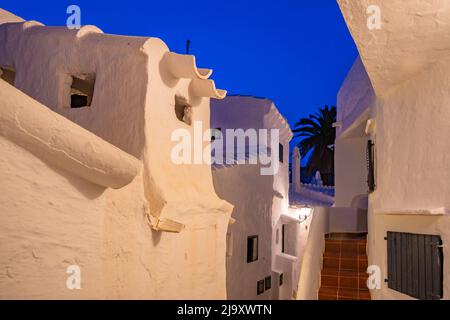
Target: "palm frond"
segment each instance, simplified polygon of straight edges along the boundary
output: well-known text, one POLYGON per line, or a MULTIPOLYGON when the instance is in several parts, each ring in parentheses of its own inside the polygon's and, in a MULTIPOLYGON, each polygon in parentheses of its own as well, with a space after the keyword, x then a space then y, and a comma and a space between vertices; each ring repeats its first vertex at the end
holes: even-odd
POLYGON ((335 106, 328 107, 326 104, 323 108, 319 108, 319 110, 307 118, 302 118, 296 122, 293 129, 294 137, 300 139, 298 144, 302 157, 309 155, 307 166, 307 171, 311 173, 318 169, 321 173, 330 173, 334 174, 334 151, 329 148, 328 146, 334 143, 336 132, 332 125, 336 120, 337 111, 335 106))

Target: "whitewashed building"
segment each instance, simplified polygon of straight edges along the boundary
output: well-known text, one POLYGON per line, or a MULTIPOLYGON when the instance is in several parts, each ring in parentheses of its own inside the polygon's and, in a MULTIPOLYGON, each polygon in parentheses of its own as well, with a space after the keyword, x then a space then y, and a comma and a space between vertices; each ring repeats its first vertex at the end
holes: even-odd
MULTIPOLYGON (((333 198, 307 189, 300 190, 300 175, 295 179, 298 192, 289 183, 289 143, 293 135, 288 124, 270 99, 237 95, 214 101, 211 108, 211 128, 215 129, 221 139, 216 138, 215 142, 220 149, 234 136, 228 136, 230 130, 242 129, 245 134, 245 150, 235 156, 229 163, 213 164, 214 185, 219 196, 233 205, 232 222, 229 226, 227 236, 227 291, 229 299, 296 299, 301 265, 311 217, 300 218, 301 208, 306 206, 312 211, 313 206, 330 206, 333 198), (263 174, 262 168, 269 166, 259 161, 252 165, 251 160, 258 160, 259 153, 250 147, 257 145, 264 148, 268 145, 273 159, 279 167, 275 174, 263 174), (257 140, 249 131, 255 130, 279 130, 279 139, 273 145, 271 141, 257 140)), ((296 163, 300 169, 298 156, 296 163)))
POLYGON ((245 142, 246 149, 241 154, 236 156, 234 163, 226 164, 213 164, 214 185, 218 196, 235 206, 231 217, 236 221, 228 227, 227 242, 227 291, 229 299, 287 299, 291 297, 292 293, 286 295, 278 287, 288 286, 291 280, 285 277, 280 281, 280 274, 287 270, 279 269, 280 273, 274 273, 276 252, 281 250, 280 226, 279 221, 281 213, 287 214, 288 209, 289 173, 288 169, 289 159, 289 142, 292 137, 292 133, 286 121, 278 111, 270 99, 239 95, 229 96, 223 100, 214 101, 211 106, 211 127, 220 132, 225 146, 227 140, 227 128, 232 130, 239 129, 245 130, 275 129, 279 130, 279 141, 274 145, 267 144, 267 141, 255 141, 249 133, 245 142), (249 149, 257 144, 269 148, 279 169, 273 174, 263 175, 261 169, 264 165, 258 159, 258 151, 249 149), (257 160, 257 164, 249 164, 252 159, 257 160))
POLYGON ((170 156, 175 143, 170 138, 175 129, 182 129, 193 135, 193 121, 201 121, 205 130, 209 128, 210 114, 210 98, 222 99, 227 92, 216 89, 209 69, 196 68, 194 56, 175 54, 158 38, 130 37, 105 34, 95 26, 85 26, 78 30, 69 30, 65 27, 47 27, 35 21, 25 21, 0 9, 0 200, 0 298, 49 299, 226 299, 225 268, 226 235, 232 206, 217 196, 214 188, 210 164, 174 164, 170 156), (81 290, 74 289, 67 283, 71 270, 78 270, 76 284, 81 290))
POLYGON ((450 281, 449 247, 450 231, 450 159, 449 155, 450 143, 450 86, 449 48, 448 39, 450 32, 450 3, 443 1, 421 1, 377 0, 375 9, 372 1, 338 0, 340 7, 360 54, 343 84, 338 96, 337 135, 335 146, 336 184, 336 207, 368 208, 366 211, 347 212, 347 216, 337 216, 343 223, 339 227, 350 232, 359 226, 364 214, 368 213, 366 228, 368 232, 367 246, 370 270, 378 282, 372 282, 371 299, 449 299, 450 281), (372 27, 379 20, 379 28, 368 28, 368 6, 372 6, 371 12, 380 14, 370 17, 372 27))

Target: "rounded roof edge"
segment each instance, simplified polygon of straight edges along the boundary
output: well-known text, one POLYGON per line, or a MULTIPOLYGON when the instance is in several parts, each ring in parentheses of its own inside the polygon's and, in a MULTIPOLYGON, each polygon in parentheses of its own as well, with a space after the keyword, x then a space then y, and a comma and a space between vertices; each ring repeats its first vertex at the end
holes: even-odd
POLYGON ((142 45, 141 50, 142 51, 148 54, 150 49, 155 48, 165 51, 170 51, 167 45, 161 38, 155 37, 148 37, 144 42, 142 45))
POLYGON ((26 21, 22 18, 8 11, 1 8, 0 9, 0 25, 6 23, 18 23, 26 21))
POLYGON ((28 21, 26 21, 22 23, 22 29, 24 30, 34 27, 40 26, 44 26, 44 24, 38 21, 32 20, 28 21))
POLYGON ((85 36, 86 35, 94 33, 98 34, 102 34, 104 33, 101 29, 96 26, 92 25, 86 25, 84 26, 83 26, 77 31, 76 36, 77 38, 81 38, 85 36))

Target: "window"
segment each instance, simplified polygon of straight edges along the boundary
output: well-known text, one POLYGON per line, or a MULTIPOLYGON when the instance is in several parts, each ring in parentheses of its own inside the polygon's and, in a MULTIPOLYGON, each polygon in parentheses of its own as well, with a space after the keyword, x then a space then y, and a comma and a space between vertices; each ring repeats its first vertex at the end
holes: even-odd
POLYGON ((394 232, 387 232, 388 277, 388 287, 418 299, 429 300, 440 300, 443 296, 443 263, 442 240, 440 236, 394 232))
POLYGON ((369 191, 370 193, 374 191, 376 186, 375 181, 375 166, 374 159, 375 161, 374 152, 374 144, 371 139, 368 141, 367 150, 367 158, 368 176, 367 180, 369 191))
POLYGON ((178 120, 187 124, 187 125, 191 125, 192 121, 192 108, 188 103, 186 98, 181 96, 176 95, 175 98, 175 114, 178 120))
POLYGON ((283 223, 282 228, 282 253, 285 253, 285 236, 286 230, 285 231, 285 226, 283 223))
POLYGON ((15 74, 16 74, 14 69, 9 67, 5 67, 1 66, 0 69, 0 78, 2 79, 11 85, 14 86, 15 78, 15 74))
POLYGON ((267 276, 269 277, 266 277, 264 281, 265 281, 265 290, 267 290, 271 289, 272 280, 271 276, 267 276))
POLYGON ((257 295, 259 295, 263 293, 264 292, 265 284, 265 280, 261 280, 257 282, 257 295))
POLYGON ((216 129, 211 129, 211 133, 212 133, 211 137, 211 141, 215 141, 217 139, 222 139, 222 129, 220 128, 214 128, 216 129))
POLYGON ((284 277, 282 272, 279 276, 279 286, 281 287, 283 284, 283 282, 284 278, 283 280, 284 277))
POLYGON ((247 263, 253 262, 258 260, 258 236, 252 236, 247 238, 247 263))
POLYGON ((76 76, 72 76, 72 81, 70 93, 70 108, 79 108, 92 106, 91 105, 93 98, 95 82, 95 74, 86 74, 84 75, 76 76))
POLYGON ((280 142, 279 147, 279 160, 282 164, 284 160, 284 147, 280 142))

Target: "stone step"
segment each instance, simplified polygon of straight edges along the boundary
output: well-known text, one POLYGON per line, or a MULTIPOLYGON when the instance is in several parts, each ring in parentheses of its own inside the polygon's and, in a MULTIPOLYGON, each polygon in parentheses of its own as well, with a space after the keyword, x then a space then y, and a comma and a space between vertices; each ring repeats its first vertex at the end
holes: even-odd
POLYGON ((324 257, 337 258, 341 257, 348 258, 353 258, 357 259, 358 258, 362 258, 366 257, 366 253, 349 251, 335 252, 337 251, 325 251, 323 255, 324 257))
POLYGON ((368 263, 367 256, 352 257, 348 257, 344 256, 337 257, 323 256, 323 269, 339 269, 352 270, 365 273, 368 267, 368 263))
POLYGON ((368 274, 364 272, 360 272, 351 270, 327 269, 323 269, 321 276, 321 285, 327 287, 336 287, 354 289, 358 288, 361 289, 367 289, 367 284, 368 274))
POLYGON ((366 241, 364 240, 326 240, 325 243, 325 252, 347 253, 349 254, 353 253, 358 254, 365 254, 366 252, 366 241))
POLYGON ((323 256, 323 268, 321 274, 321 287, 319 291, 319 300, 371 300, 370 293, 367 287, 368 274, 366 272, 368 265, 368 261, 366 253, 366 234, 328 234, 325 239, 325 250, 323 256))
POLYGON ((325 235, 325 239, 346 240, 356 239, 357 240, 365 240, 367 237, 367 233, 333 233, 325 235))
POLYGON ((321 287, 319 291, 319 300, 371 300, 370 293, 368 289, 353 289, 333 287, 321 287))

